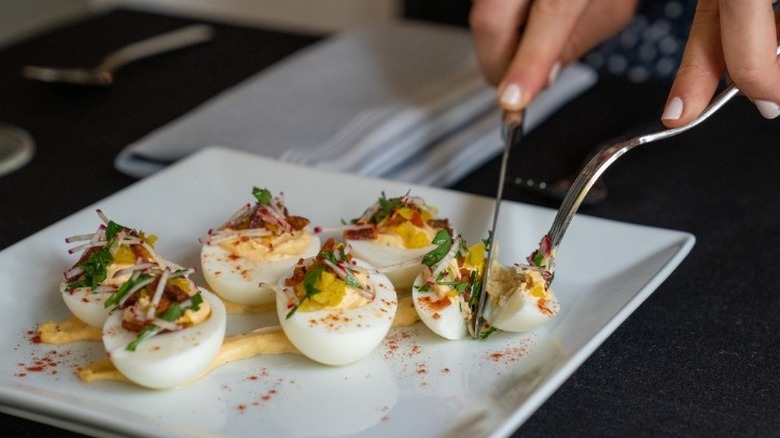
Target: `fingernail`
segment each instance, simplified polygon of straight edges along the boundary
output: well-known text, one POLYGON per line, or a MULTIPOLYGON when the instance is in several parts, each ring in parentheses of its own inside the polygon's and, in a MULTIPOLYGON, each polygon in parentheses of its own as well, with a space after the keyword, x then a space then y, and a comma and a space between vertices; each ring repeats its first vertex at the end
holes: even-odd
POLYGON ((771 119, 777 118, 780 114, 780 105, 771 101, 755 100, 754 102, 757 108, 764 118, 771 119))
POLYGON ((522 88, 517 84, 510 83, 503 87, 500 93, 499 97, 499 101, 501 105, 506 109, 521 109, 520 107, 522 103, 523 97, 522 88))
POLYGON ((560 73, 561 68, 561 64, 560 62, 556 62, 552 67, 548 77, 548 85, 553 84, 558 77, 560 73))
POLYGON ((683 110, 683 101, 678 97, 673 97, 667 104, 661 118, 663 120, 677 120, 681 117, 683 110))

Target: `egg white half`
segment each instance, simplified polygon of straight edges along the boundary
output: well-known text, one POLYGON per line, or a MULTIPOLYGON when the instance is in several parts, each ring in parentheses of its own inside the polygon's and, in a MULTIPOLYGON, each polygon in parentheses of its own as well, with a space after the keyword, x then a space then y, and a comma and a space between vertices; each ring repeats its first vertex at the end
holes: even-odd
MULTIPOLYGON (((366 305, 352 309, 323 309, 315 311, 303 311, 299 309, 288 318, 288 296, 282 292, 277 294, 276 308, 283 329, 287 337, 300 352, 314 361, 329 365, 341 366, 353 363, 369 355, 383 340, 391 327, 397 308, 398 301, 396 292, 386 275, 371 273, 369 279, 376 293, 374 299, 366 305)), ((356 262, 361 266, 367 266, 362 262, 356 262)))
POLYGON ((122 311, 117 310, 110 315, 103 328, 103 343, 111 361, 120 373, 136 384, 146 387, 158 389, 178 387, 190 382, 206 370, 213 361, 220 349, 224 338, 226 326, 226 312, 223 304, 217 296, 201 288, 202 298, 211 305, 211 315, 207 320, 195 326, 178 331, 159 334, 141 342, 134 351, 127 351, 125 347, 137 337, 137 333, 122 328, 122 311))
POLYGON ((439 298, 435 292, 420 292, 419 287, 424 285, 423 275, 421 274, 415 280, 412 290, 412 296, 413 302, 421 321, 432 331, 438 335, 447 339, 454 340, 464 338, 469 334, 466 318, 468 314, 467 309, 468 305, 461 296, 439 298))
POLYGON ((86 289, 70 291, 67 290, 68 283, 63 281, 60 285, 60 289, 63 300, 69 309, 78 319, 87 324, 94 327, 102 328, 111 310, 106 308, 104 303, 111 295, 111 293, 92 293, 90 289, 86 289))
MULTIPOLYGON (((421 248, 410 249, 382 244, 371 240, 347 240, 346 244, 351 247, 352 254, 357 258, 365 261, 378 268, 384 268, 405 263, 423 256, 437 247, 431 244, 421 248)), ((419 263, 414 263, 391 270, 384 272, 398 292, 409 292, 416 277, 421 273, 423 266, 419 263)))
POLYGON ((554 296, 549 300, 543 302, 522 290, 518 290, 499 306, 493 299, 487 299, 484 316, 486 321, 491 325, 501 330, 512 332, 524 332, 534 330, 548 321, 557 314, 560 307, 558 299, 554 296))
POLYGON ((201 252, 201 262, 203 274, 208 284, 220 297, 237 304, 256 305, 272 303, 275 299, 275 290, 265 285, 276 285, 283 274, 296 264, 300 258, 312 257, 318 253, 321 245, 319 237, 311 234, 309 244, 303 252, 278 261, 250 260, 238 257, 220 245, 203 245, 201 252))

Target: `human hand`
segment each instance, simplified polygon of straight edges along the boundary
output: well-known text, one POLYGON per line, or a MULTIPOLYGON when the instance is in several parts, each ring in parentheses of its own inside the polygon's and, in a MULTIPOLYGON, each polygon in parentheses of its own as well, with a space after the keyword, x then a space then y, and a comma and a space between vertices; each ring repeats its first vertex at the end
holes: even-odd
POLYGON ((710 102, 724 72, 755 105, 763 116, 770 119, 780 116, 780 60, 777 53, 777 47, 780 24, 780 15, 773 10, 773 0, 699 0, 691 30, 677 75, 670 92, 662 120, 667 127, 676 127, 688 123, 700 114, 710 102))
POLYGON ((515 111, 525 108, 543 88, 553 81, 561 66, 579 58, 592 48, 627 25, 633 16, 636 9, 637 0, 473 0, 469 21, 471 26, 477 58, 483 74, 490 84, 497 86, 499 105, 506 110, 515 111))

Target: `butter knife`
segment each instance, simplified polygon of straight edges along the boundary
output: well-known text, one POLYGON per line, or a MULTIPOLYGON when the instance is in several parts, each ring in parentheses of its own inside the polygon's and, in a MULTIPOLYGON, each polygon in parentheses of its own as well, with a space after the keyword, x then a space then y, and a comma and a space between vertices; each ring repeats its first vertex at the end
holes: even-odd
POLYGON ((472 311, 472 315, 470 331, 474 339, 478 339, 481 335, 485 322, 483 314, 487 297, 487 286, 493 270, 493 262, 496 256, 497 228, 504 187, 509 156, 513 147, 521 142, 523 135, 523 129, 524 111, 504 111, 502 121, 502 131, 505 142, 500 166, 497 191, 490 233, 490 241, 482 283, 476 302, 476 306, 472 311))

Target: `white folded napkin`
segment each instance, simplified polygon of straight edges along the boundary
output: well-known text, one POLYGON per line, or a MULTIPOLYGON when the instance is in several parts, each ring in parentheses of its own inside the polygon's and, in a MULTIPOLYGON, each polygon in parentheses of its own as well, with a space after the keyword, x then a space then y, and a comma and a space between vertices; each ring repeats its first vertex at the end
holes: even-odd
MULTIPOLYGON (((116 168, 132 176, 143 177, 206 146, 220 145, 292 162, 334 170, 434 185, 445 185, 455 181, 495 155, 501 148, 498 132, 500 118, 496 110, 494 90, 482 81, 474 57, 470 36, 465 29, 412 22, 398 22, 346 31, 323 40, 262 71, 127 147, 115 159, 116 168)), ((596 79, 595 72, 581 65, 567 67, 555 83, 538 98, 528 110, 526 129, 531 129, 566 102, 593 84, 596 79)))

